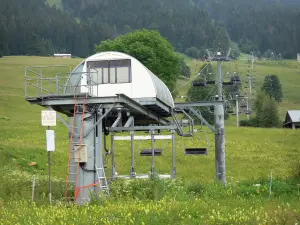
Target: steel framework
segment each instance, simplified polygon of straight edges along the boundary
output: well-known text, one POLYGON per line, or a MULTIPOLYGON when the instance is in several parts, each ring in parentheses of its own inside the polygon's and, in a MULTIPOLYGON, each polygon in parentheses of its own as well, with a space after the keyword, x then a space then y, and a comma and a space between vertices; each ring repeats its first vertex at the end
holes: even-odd
MULTIPOLYGON (((215 128, 210 125, 195 108, 201 106, 213 106, 216 108, 221 107, 221 110, 216 110, 216 118, 222 117, 222 110, 224 103, 221 98, 217 101, 205 102, 175 103, 175 107, 171 108, 163 103, 154 98, 140 100, 136 101, 121 93, 110 97, 99 97, 91 95, 89 92, 83 93, 78 92, 81 88, 79 81, 72 86, 67 86, 59 83, 58 76, 51 78, 44 77, 42 73, 34 73, 34 78, 28 78, 28 73, 31 69, 27 68, 25 71, 25 100, 32 104, 39 105, 43 107, 57 111, 68 116, 70 121, 66 121, 57 113, 58 117, 71 133, 70 120, 74 118, 74 133, 73 138, 78 140, 80 127, 84 124, 84 128, 82 132, 82 141, 85 145, 88 156, 88 160, 79 168, 79 179, 82 186, 88 186, 91 192, 97 194, 100 192, 100 188, 96 186, 89 186, 90 182, 97 180, 106 175, 96 168, 104 168, 103 154, 106 149, 106 137, 111 131, 112 180, 116 178, 147 178, 147 175, 138 175, 135 173, 134 158, 134 140, 138 137, 134 136, 136 131, 146 131, 150 132, 152 156, 151 175, 155 175, 154 147, 155 131, 168 130, 172 133, 168 137, 172 142, 172 158, 171 175, 161 175, 161 177, 170 178, 175 178, 176 173, 175 160, 175 133, 184 137, 190 137, 194 134, 193 127, 194 123, 192 119, 189 115, 191 113, 201 120, 216 136, 216 144, 218 148, 224 149, 224 141, 219 141, 220 132, 224 137, 224 127, 220 127, 220 123, 216 123, 215 128), (114 144, 117 138, 116 132, 130 132, 131 150, 131 172, 129 176, 116 176, 114 157, 115 148, 114 144), (178 121, 174 115, 179 113, 188 117, 190 129, 186 134, 183 130, 183 123, 178 121), (78 107, 79 113, 74 113, 74 105, 84 105, 85 109, 83 118, 78 107), (149 106, 155 104, 159 105, 162 111, 153 112, 149 106), (51 91, 45 87, 44 81, 48 84, 53 85, 51 91), (37 89, 32 92, 28 91, 29 86, 37 89), (104 139, 104 149, 102 144, 104 139)), ((81 192, 76 201, 79 205, 89 201, 91 197, 88 190, 81 192)), ((89 89, 96 84, 91 84, 85 88, 89 89)), ((74 143, 70 140, 70 146, 74 143)))

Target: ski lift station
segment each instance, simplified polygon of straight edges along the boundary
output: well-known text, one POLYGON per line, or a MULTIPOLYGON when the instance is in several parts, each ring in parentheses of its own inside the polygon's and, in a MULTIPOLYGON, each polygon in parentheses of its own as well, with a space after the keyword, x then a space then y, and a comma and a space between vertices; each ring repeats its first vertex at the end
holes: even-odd
MULTIPOLYGON (((176 173, 175 156, 175 139, 176 135, 184 137, 196 137, 198 132, 194 127, 192 116, 198 118, 215 134, 216 150, 216 177, 225 184, 224 129, 224 109, 222 100, 203 102, 175 103, 170 91, 164 83, 138 60, 126 54, 118 52, 101 52, 87 58, 72 70, 68 66, 60 65, 29 67, 25 69, 25 98, 29 103, 39 105, 49 110, 59 112, 55 114, 68 129, 69 135, 69 154, 65 196, 70 195, 70 191, 74 193, 74 199, 79 205, 90 201, 92 193, 97 195, 102 192, 109 194, 109 182, 123 178, 131 179, 138 178, 149 178, 156 174, 162 178, 175 178, 176 173), (172 160, 169 174, 160 174, 155 169, 155 157, 161 156, 162 150, 156 149, 154 140, 170 140, 172 147, 172 160), (131 154, 131 168, 128 175, 116 175, 115 153, 118 149, 115 144, 118 141, 128 141, 128 150, 131 154), (151 157, 151 165, 149 165, 150 175, 136 173, 135 166, 135 157, 147 156, 151 157), (200 111, 195 108, 201 106, 208 107, 213 106, 219 110, 215 110, 215 127, 211 126, 202 116, 200 111), (142 150, 139 156, 135 156, 135 140, 151 140, 151 148, 142 150), (109 155, 111 159, 111 176, 105 174, 105 158, 109 155), (68 73, 57 73, 63 66, 68 69, 68 73), (147 131, 148 135, 137 135, 136 131, 147 131), (54 69, 55 73, 51 75, 45 72, 49 68, 54 69), (68 121, 64 120, 59 113, 69 116, 68 121), (111 139, 110 146, 107 146, 107 137, 111 139), (168 134, 161 135, 161 130, 166 130, 168 134), (180 120, 175 116, 180 114, 180 120), (122 131, 127 133, 121 135, 122 131)), ((204 155, 208 153, 208 142, 206 146, 197 146, 196 148, 186 147, 184 153, 188 155, 204 155)))
MULTIPOLYGON (((109 97, 121 93, 134 100, 156 113, 161 117, 171 116, 172 109, 174 106, 174 102, 171 93, 165 84, 145 66, 136 59, 126 54, 113 52, 106 52, 102 53, 99 53, 88 58, 79 65, 72 74, 69 81, 70 87, 75 87, 80 79, 80 90, 77 90, 76 94, 81 93, 87 93, 91 96, 104 97, 109 97)), ((72 88, 65 91, 73 94, 72 88)), ((135 120, 135 124, 139 123, 135 120)))

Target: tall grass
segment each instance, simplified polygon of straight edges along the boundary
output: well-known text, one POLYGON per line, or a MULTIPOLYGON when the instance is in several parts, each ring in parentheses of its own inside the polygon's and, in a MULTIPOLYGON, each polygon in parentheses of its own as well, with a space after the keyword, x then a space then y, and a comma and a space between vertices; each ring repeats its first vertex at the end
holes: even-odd
POLYGON ((157 224, 225 224, 263 224, 267 223, 274 224, 297 224, 300 220, 300 194, 295 181, 274 180, 271 199, 269 193, 269 181, 263 180, 230 184, 225 187, 219 183, 215 183, 207 185, 198 182, 186 183, 180 180, 162 180, 156 179, 152 181, 133 180, 122 182, 116 182, 111 185, 111 198, 103 198, 94 201, 90 204, 83 207, 79 207, 68 204, 60 200, 55 199, 50 207, 46 199, 33 203, 27 200, 5 201, 0 204, 1 213, 0 218, 0 224, 31 224, 35 223, 52 224, 68 224, 72 223, 81 224, 157 224))

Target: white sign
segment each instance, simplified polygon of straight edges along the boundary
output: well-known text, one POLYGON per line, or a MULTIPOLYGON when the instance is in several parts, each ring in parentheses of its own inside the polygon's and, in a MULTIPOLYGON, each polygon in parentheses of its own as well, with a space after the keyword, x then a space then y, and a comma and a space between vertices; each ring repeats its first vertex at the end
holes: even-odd
POLYGON ((55 149, 55 141, 54 130, 46 130, 46 141, 47 151, 54 151, 55 149))
POLYGON ((44 110, 42 111, 41 112, 42 122, 42 126, 56 126, 56 111, 50 110, 44 110))

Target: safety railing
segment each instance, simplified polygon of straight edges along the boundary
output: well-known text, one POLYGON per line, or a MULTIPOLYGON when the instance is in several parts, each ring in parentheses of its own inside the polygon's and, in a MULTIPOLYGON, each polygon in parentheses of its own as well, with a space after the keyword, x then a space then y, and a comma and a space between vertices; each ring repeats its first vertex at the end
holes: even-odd
POLYGON ((33 98, 47 96, 73 95, 82 93, 86 93, 92 96, 98 96, 98 85, 100 84, 95 81, 98 76, 98 72, 71 72, 71 68, 69 66, 61 65, 57 65, 55 66, 43 66, 29 67, 25 69, 25 98, 33 98), (67 72, 59 72, 62 67, 69 69, 67 72))

